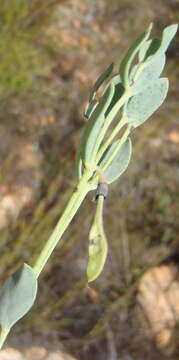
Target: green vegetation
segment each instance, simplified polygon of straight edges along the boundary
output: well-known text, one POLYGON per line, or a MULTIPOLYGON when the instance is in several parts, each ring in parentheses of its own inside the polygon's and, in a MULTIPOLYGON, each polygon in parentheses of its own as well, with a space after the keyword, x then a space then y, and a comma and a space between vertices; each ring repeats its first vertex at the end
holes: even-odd
POLYGON ((165 28, 161 39, 149 40, 152 25, 134 42, 121 63, 120 72, 109 80, 102 94, 97 101, 96 94, 101 86, 112 73, 112 66, 108 67, 96 82, 90 95, 88 107, 86 113, 88 120, 79 148, 77 162, 78 184, 52 234, 46 243, 33 267, 25 265, 7 280, 0 293, 0 310, 1 338, 1 346, 11 328, 29 309, 33 305, 37 290, 37 279, 47 262, 52 252, 61 238, 89 191, 97 189, 96 197, 97 207, 89 238, 89 261, 87 271, 88 283, 94 280, 101 274, 107 255, 108 246, 103 227, 103 214, 104 198, 107 194, 108 185, 117 180, 127 168, 130 160, 132 148, 130 137, 131 131, 145 122, 159 107, 165 99, 168 91, 168 80, 160 77, 165 61, 165 54, 171 41, 175 35, 178 27, 175 23, 165 28), (114 120, 120 112, 120 119, 116 124, 114 120))
POLYGON ((0 6, 0 35, 1 33, 0 42, 0 97, 15 94, 23 94, 33 89, 36 89, 40 84, 37 85, 37 78, 43 75, 49 65, 50 60, 43 40, 44 27, 47 21, 50 21, 49 10, 51 13, 54 6, 61 1, 51 1, 34 0, 30 1, 26 0, 2 0, 0 6))

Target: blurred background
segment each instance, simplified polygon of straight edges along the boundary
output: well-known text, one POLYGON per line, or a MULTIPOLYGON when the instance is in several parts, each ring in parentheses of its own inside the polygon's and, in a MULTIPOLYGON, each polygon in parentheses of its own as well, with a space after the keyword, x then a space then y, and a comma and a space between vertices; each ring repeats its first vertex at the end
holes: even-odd
MULTIPOLYGON (((179 352, 178 323, 179 319, 179 290, 178 273, 179 251, 179 107, 178 103, 179 95, 179 36, 177 35, 170 46, 165 74, 169 77, 170 91, 166 101, 153 117, 133 133, 132 138, 134 150, 129 168, 119 181, 111 185, 109 196, 105 203, 105 229, 109 243, 109 254, 102 276, 88 287, 86 283, 86 271, 89 229, 95 207, 92 192, 87 198, 63 238, 62 245, 57 247, 41 276, 37 300, 31 312, 17 324, 10 334, 5 349, 0 354, 0 360, 73 360, 156 360, 178 360, 179 352)), ((160 36, 164 26, 179 22, 179 0, 171 0, 0 0, 0 162, 1 166, 0 181, 0 277, 1 283, 24 262, 33 264, 59 217, 76 184, 74 165, 77 146, 86 121, 83 116, 90 89, 96 79, 109 63, 115 61, 117 70, 124 53, 136 37, 143 32, 150 22, 154 22, 153 36, 160 36)))

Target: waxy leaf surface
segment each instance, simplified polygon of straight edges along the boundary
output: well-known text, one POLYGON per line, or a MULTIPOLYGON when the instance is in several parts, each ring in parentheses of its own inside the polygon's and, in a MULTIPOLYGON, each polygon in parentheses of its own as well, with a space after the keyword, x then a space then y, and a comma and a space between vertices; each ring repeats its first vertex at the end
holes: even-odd
POLYGON ((116 103, 122 96, 124 92, 124 88, 122 83, 121 80, 120 75, 115 75, 110 81, 108 85, 108 87, 111 83, 114 87, 114 92, 113 96, 111 100, 111 102, 107 109, 105 113, 105 117, 107 117, 109 113, 113 108, 116 103))
POLYGON ((152 82, 149 86, 144 89, 144 91, 132 97, 129 101, 126 107, 126 115, 130 123, 135 127, 139 126, 147 120, 159 107, 162 104, 166 97, 168 90, 168 79, 164 78, 162 78, 152 82))
POLYGON ((140 49, 139 54, 139 60, 142 61, 151 61, 153 60, 155 56, 157 56, 161 53, 163 53, 164 54, 167 50, 171 42, 177 31, 178 27, 177 23, 172 25, 168 26, 163 30, 162 37, 161 39, 157 39, 149 40, 145 43, 144 43, 140 49))
POLYGON ((35 300, 37 291, 37 279, 34 272, 32 268, 26 264, 24 264, 23 267, 18 270, 11 276, 7 279, 4 285, 0 290, 0 323, 3 329, 9 329, 21 318, 25 315, 32 306, 35 300))
POLYGON ((134 58, 142 45, 143 45, 150 35, 150 34, 152 26, 151 24, 146 31, 136 40, 128 51, 126 55, 122 61, 120 66, 120 70, 121 80, 124 86, 129 85, 129 73, 130 67, 134 58))
MULTIPOLYGON (((128 138, 121 146, 119 150, 110 164, 104 171, 104 175, 105 181, 109 184, 113 182, 119 178, 127 168, 129 164, 131 156, 132 150, 132 146, 130 138, 128 138)), ((105 164, 108 160, 118 145, 120 140, 113 143, 106 152, 103 158, 103 159, 99 165, 102 169, 105 165, 105 164)))
POLYGON ((153 61, 149 63, 144 63, 142 66, 141 64, 139 69, 137 69, 138 65, 136 65, 131 73, 131 76, 133 83, 131 86, 133 95, 142 92, 145 88, 149 86, 149 84, 158 78, 161 74, 164 68, 166 60, 166 56, 162 53, 155 57, 154 61, 153 61))
POLYGON ((89 99, 89 103, 91 103, 91 102, 94 98, 96 94, 96 93, 100 87, 104 82, 111 74, 113 70, 113 62, 112 65, 111 63, 99 77, 95 83, 90 94, 89 99))
POLYGON ((98 104, 95 109, 87 123, 84 132, 81 142, 79 153, 82 160, 87 163, 90 162, 90 161, 94 147, 100 131, 104 123, 105 119, 105 113, 110 103, 114 93, 114 85, 111 84, 104 93, 98 104))
POLYGON ((98 103, 96 100, 92 100, 90 104, 88 104, 88 106, 85 112, 84 116, 88 119, 89 119, 92 113, 96 107, 98 103))

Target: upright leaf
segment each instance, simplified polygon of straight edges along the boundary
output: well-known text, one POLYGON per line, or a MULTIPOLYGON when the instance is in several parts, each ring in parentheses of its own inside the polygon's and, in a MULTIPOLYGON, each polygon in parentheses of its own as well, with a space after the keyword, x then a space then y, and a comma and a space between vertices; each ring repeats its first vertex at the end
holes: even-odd
POLYGON ((161 50, 165 53, 168 48, 170 44, 170 43, 174 37, 176 33, 178 28, 178 24, 173 24, 168 26, 164 29, 164 31, 163 32, 161 44, 160 49, 161 50))
POLYGON ((94 281, 100 274, 103 269, 106 260, 108 248, 107 241, 104 231, 103 226, 103 206, 104 198, 103 196, 99 196, 97 200, 97 207, 95 216, 94 221, 91 228, 89 236, 89 256, 87 270, 87 274, 88 282, 94 281))
POLYGON ((126 55, 121 63, 120 68, 120 73, 122 82, 124 86, 128 86, 129 84, 129 75, 130 67, 136 55, 140 49, 142 45, 143 45, 150 35, 151 30, 152 28, 152 24, 150 24, 150 25, 146 31, 135 41, 128 51, 126 55))
POLYGON ((122 84, 120 75, 117 75, 112 78, 107 86, 107 87, 113 84, 114 88, 114 92, 113 96, 111 100, 111 102, 107 109, 105 113, 105 117, 107 117, 109 113, 113 108, 117 101, 121 98, 124 93, 125 90, 123 84, 122 84))
POLYGON ((6 281, 4 285, 0 291, 0 323, 3 329, 9 329, 21 318, 25 315, 32 306, 35 300, 37 291, 37 279, 34 272, 32 268, 26 264, 24 264, 23 267, 18 270, 8 279, 6 281))
POLYGON ((103 125, 105 120, 105 116, 104 115, 110 103, 114 93, 114 85, 111 84, 104 93, 98 104, 95 109, 87 123, 85 129, 81 142, 80 149, 79 153, 82 160, 86 163, 90 162, 90 160, 92 156, 93 149, 100 131, 103 125))
POLYGON ((83 169, 83 165, 81 157, 80 148, 78 148, 76 159, 75 165, 76 175, 78 180, 80 180, 82 176, 83 169))
POLYGON ((163 30, 162 37, 161 39, 158 39, 148 40, 145 44, 144 43, 140 49, 139 54, 139 60, 142 61, 151 61, 153 60, 155 56, 157 56, 161 53, 163 53, 164 54, 167 50, 170 44, 177 31, 178 27, 177 23, 172 25, 168 26, 163 30))
POLYGON ((127 116, 130 123, 135 127, 136 127, 140 125, 148 119, 159 107, 162 104, 166 97, 168 90, 168 79, 164 78, 161 78, 156 80, 149 84, 149 86, 144 89, 144 91, 134 96, 129 100, 127 105, 126 108, 126 116, 127 116))
POLYGON ((131 82, 132 94, 134 95, 141 92, 147 87, 148 87, 150 83, 157 79, 161 74, 164 68, 166 60, 166 56, 162 53, 155 57, 155 60, 149 63, 145 63, 141 65, 136 65, 131 73, 131 82))
MULTIPOLYGON (((130 138, 128 138, 125 142, 120 148, 118 152, 110 164, 104 171, 104 175, 105 181, 109 184, 113 182, 119 178, 127 168, 129 164, 131 156, 132 150, 132 146, 130 138)), ((110 157, 111 155, 115 150, 118 145, 120 140, 118 140, 111 145, 106 152, 100 164, 99 165, 102 169, 104 168, 106 163, 110 157)))
POLYGON ((139 60, 140 62, 144 62, 149 56, 155 55, 155 54, 160 47, 161 45, 161 39, 155 38, 153 39, 147 40, 141 47, 139 51, 139 60))
POLYGON ((85 112, 84 115, 87 119, 89 119, 92 113, 98 104, 98 103, 95 99, 93 100, 89 103, 85 112))
POLYGON ((95 96, 97 92, 100 87, 104 82, 111 74, 113 70, 113 63, 109 65, 105 70, 99 77, 95 83, 91 91, 89 98, 89 103, 91 103, 95 96))

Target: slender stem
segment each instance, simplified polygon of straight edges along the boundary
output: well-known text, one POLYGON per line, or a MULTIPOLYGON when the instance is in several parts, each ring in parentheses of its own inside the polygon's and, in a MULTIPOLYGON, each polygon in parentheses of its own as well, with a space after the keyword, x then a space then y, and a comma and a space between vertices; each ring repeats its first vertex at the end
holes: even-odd
POLYGON ((106 141, 103 146, 102 145, 97 155, 97 161, 96 159, 97 165, 98 163, 106 150, 111 143, 114 138, 119 132, 123 126, 127 123, 127 118, 124 116, 123 116, 120 121, 114 129, 111 134, 106 141))
POLYGON ((104 230, 103 229, 103 212, 104 200, 104 196, 100 195, 99 196, 97 206, 96 214, 96 218, 98 218, 98 223, 100 227, 100 229, 104 230))
POLYGON ((115 149, 112 153, 111 155, 106 162, 103 167, 103 170, 105 170, 110 164, 113 160, 116 155, 123 144, 126 140, 128 136, 130 133, 131 128, 131 124, 129 124, 126 129, 118 143, 118 144, 115 149))
POLYGON ((68 226, 79 208, 82 202, 87 194, 91 189, 91 187, 88 181, 91 175, 91 171, 89 169, 83 176, 80 181, 78 185, 77 189, 73 194, 70 199, 60 219, 51 235, 47 241, 38 258, 33 268, 36 275, 38 277, 46 264, 51 254, 68 226))
POLYGON ((96 154, 106 133, 114 118, 117 114, 120 109, 131 96, 130 89, 126 91, 119 100, 114 106, 106 118, 103 126, 99 134, 95 145, 93 151, 94 156, 96 156, 96 154))
POLYGON ((8 334, 9 334, 10 329, 2 328, 1 327, 0 338, 0 349, 1 349, 6 339, 8 334))
MULTIPOLYGON (((130 134, 131 128, 131 124, 128 124, 128 125, 121 138, 118 142, 118 144, 113 152, 109 158, 103 166, 101 170, 103 170, 104 171, 110 164, 116 155, 123 144, 126 140, 129 134, 130 134)), ((97 175, 93 178, 92 183, 93 185, 97 184, 99 177, 99 171, 98 169, 97 175)))

